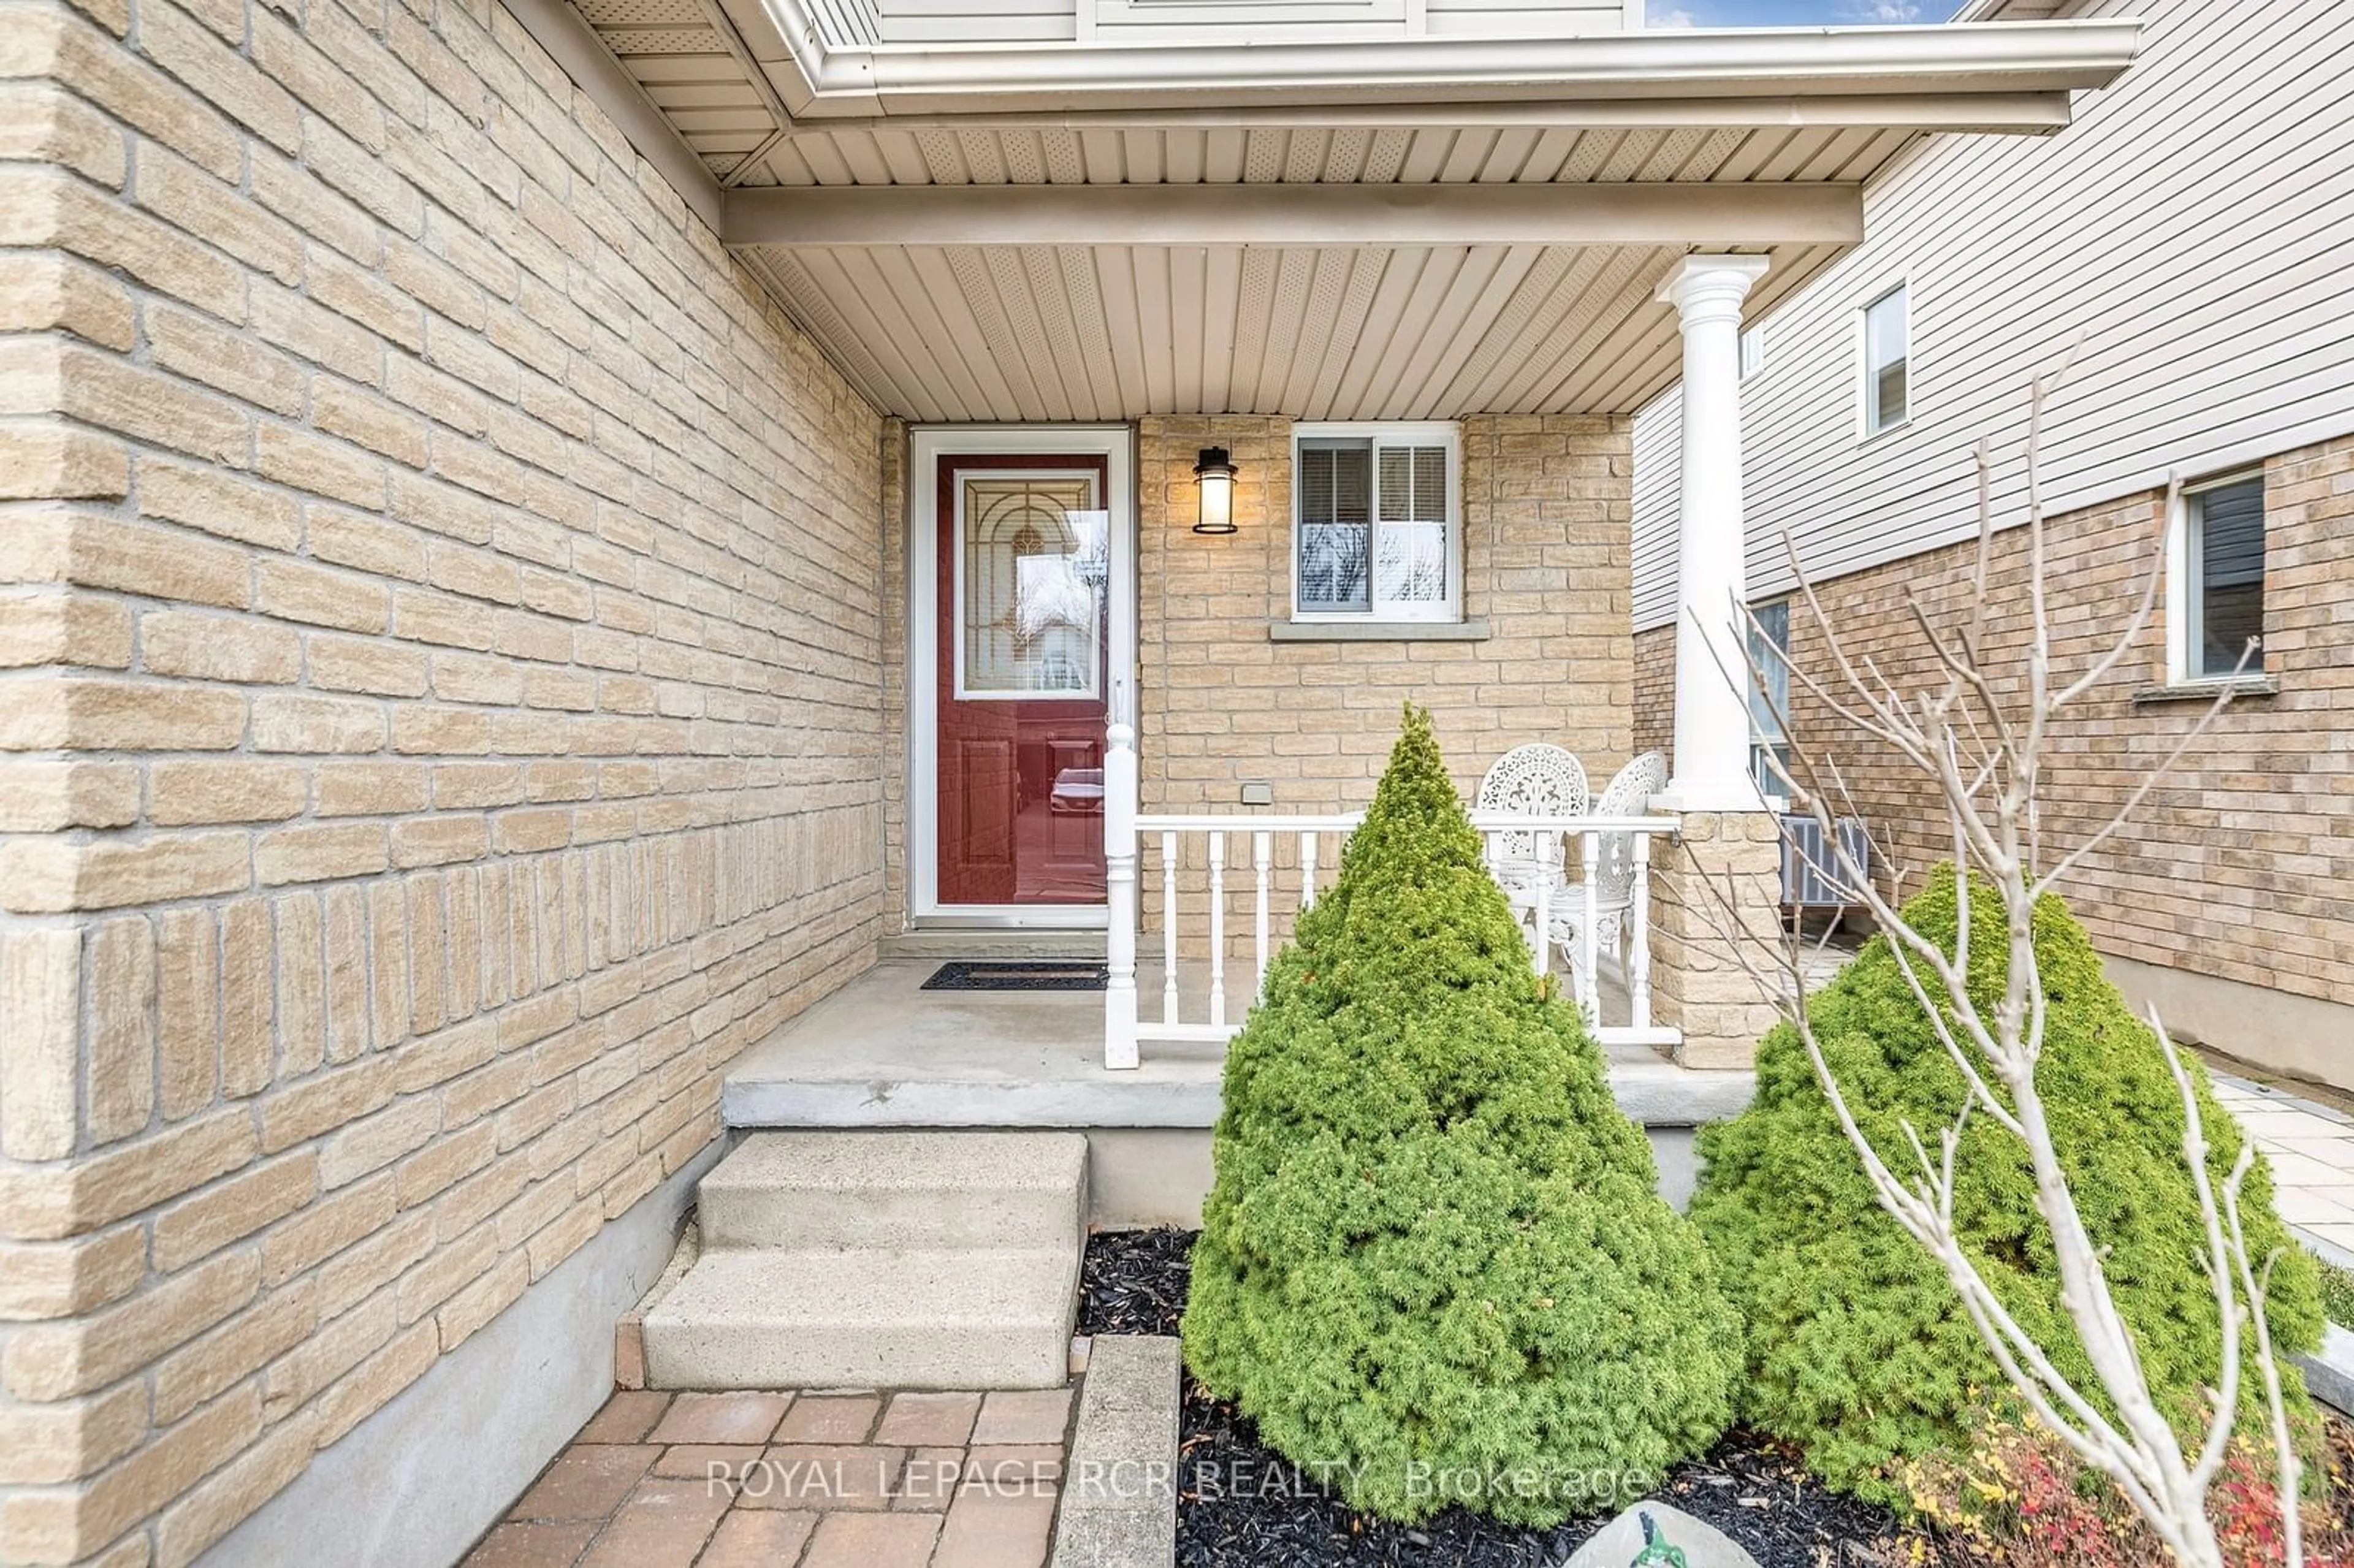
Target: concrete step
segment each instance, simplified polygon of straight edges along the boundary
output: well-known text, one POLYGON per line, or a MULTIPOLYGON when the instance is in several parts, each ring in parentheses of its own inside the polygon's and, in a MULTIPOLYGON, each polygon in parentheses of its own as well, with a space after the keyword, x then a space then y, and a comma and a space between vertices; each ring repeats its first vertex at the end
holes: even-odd
POLYGON ((1006 961, 1024 959, 1102 960, 1107 955, 1107 937, 1104 930, 926 929, 884 936, 878 940, 877 960, 900 959, 945 960, 957 959, 1006 961))
POLYGON ((934 1248, 900 1250, 776 1248, 708 1252, 647 1316, 642 1330, 650 1385, 666 1389, 836 1388, 1005 1389, 1059 1387, 1066 1382, 1078 1273, 1077 1246, 1030 1249, 934 1248))
POLYGON ((752 1134, 702 1180, 697 1212, 704 1251, 681 1280, 645 1313, 641 1331, 649 1387, 679 1389, 874 1387, 965 1389, 1057 1387, 1066 1378, 1075 1311, 1086 1202, 1087 1139, 1074 1132, 802 1132, 752 1134))
POLYGON ((753 1134, 705 1177, 700 1186, 698 1215, 705 1248, 1053 1248, 1073 1245, 1084 1226, 1087 1140, 1081 1134, 1063 1132, 820 1132, 753 1134))

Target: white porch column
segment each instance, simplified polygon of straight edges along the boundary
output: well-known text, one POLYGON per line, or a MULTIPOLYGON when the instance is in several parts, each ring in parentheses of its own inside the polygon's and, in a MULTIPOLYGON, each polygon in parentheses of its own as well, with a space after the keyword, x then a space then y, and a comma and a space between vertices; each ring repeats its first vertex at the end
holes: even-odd
POLYGON ((1755 811, 1764 806, 1749 768, 1750 721, 1744 688, 1744 639, 1733 607, 1746 602, 1740 418, 1739 338, 1743 299, 1769 263, 1763 256, 1700 254, 1684 257, 1664 280, 1657 298, 1679 308, 1682 338, 1681 503, 1672 775, 1661 804, 1681 811, 1755 811))

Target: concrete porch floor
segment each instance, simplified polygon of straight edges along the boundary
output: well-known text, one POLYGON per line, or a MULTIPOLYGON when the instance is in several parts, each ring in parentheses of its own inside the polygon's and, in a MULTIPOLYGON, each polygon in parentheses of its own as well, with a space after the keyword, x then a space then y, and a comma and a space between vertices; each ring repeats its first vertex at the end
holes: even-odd
MULTIPOLYGON (((923 991, 938 960, 885 959, 745 1052, 726 1075, 722 1105, 733 1128, 1034 1127, 1117 1128, 1207 1128, 1217 1117, 1224 1045, 1145 1042, 1139 1069, 1113 1072, 1102 1065, 1101 991, 923 991)), ((1747 1102, 1754 1081, 1748 1073, 1688 1071, 1645 1047, 1609 1049, 1613 1090, 1630 1117, 1650 1127, 1687 1127, 1732 1114, 1747 1102)), ((1159 1017, 1162 978, 1155 964, 1140 967, 1140 993, 1147 1017, 1159 1017)), ((1206 1018, 1204 994, 1183 994, 1180 1017, 1206 1018)), ((1624 1000, 1605 981, 1604 1017, 1623 1016, 1624 1000)))

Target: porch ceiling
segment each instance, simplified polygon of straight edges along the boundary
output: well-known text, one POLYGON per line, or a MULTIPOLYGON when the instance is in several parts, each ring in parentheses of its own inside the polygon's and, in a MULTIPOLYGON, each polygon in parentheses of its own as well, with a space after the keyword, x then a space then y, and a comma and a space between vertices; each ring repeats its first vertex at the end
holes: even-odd
POLYGON ((1680 353, 1673 313, 1652 297, 1675 258, 1695 249, 1765 253, 1775 264, 1748 300, 1753 315, 1770 307, 1861 237, 1861 185, 1928 131, 2047 133, 2068 122, 2070 90, 2105 84, 2133 54, 2134 24, 1983 24, 1964 27, 1637 34, 1601 38, 1437 39, 1318 47, 879 46, 839 36, 827 9, 780 0, 518 0, 517 14, 564 59, 586 45, 627 101, 614 111, 635 140, 666 139, 660 162, 751 269, 877 407, 918 421, 1099 420, 1153 413, 1267 412, 1315 418, 1430 418, 1479 411, 1633 411, 1674 379, 1680 353))
MULTIPOLYGON (((1447 418, 1478 411, 1633 411, 1675 377, 1680 350, 1673 313, 1651 294, 1684 246, 1176 247, 1175 246, 748 248, 745 258, 876 404, 922 421, 1119 419, 1147 413, 1267 412, 1315 419, 1447 418)), ((1826 245, 1772 248, 1776 264, 1759 291, 1766 305, 1839 252, 1826 245)))

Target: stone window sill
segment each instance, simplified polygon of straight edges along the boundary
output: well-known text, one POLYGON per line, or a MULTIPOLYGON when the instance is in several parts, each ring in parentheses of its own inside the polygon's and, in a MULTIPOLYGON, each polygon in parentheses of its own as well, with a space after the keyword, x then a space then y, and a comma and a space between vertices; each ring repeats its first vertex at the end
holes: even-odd
POLYGON ((1278 642, 1346 641, 1486 641, 1490 635, 1489 623, 1483 617, 1456 621, 1332 620, 1329 621, 1280 620, 1269 622, 1268 640, 1278 642))
POLYGON ((2281 689, 2276 679, 2269 676, 2252 676, 2239 679, 2190 682, 2147 687, 2135 691, 2133 700, 2138 705, 2174 703, 2200 702, 2211 703, 2227 689, 2235 700, 2277 696, 2281 689))

